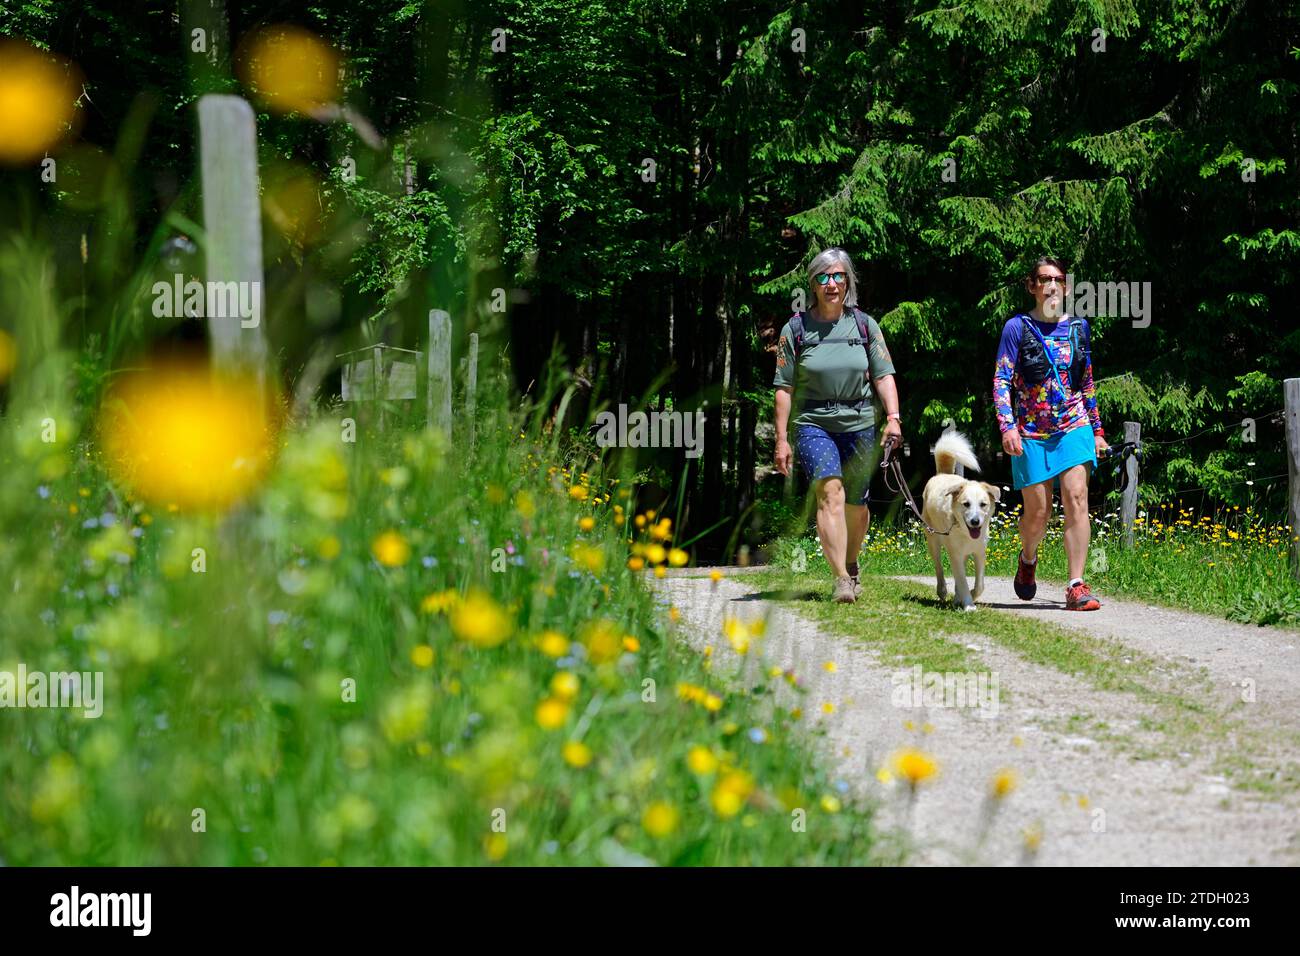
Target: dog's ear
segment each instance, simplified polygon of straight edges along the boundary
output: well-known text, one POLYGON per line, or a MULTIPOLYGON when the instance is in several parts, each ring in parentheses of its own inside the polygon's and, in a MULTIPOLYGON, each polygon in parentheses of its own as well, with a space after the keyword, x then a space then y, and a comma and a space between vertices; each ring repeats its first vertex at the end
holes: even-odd
POLYGON ((965 485, 963 483, 958 485, 949 493, 950 499, 951 497, 950 509, 955 511, 959 506, 959 499, 964 490, 965 485))
POLYGON ((999 487, 990 483, 982 482, 982 486, 987 490, 994 502, 1000 502, 1000 496, 1001 492, 999 487))

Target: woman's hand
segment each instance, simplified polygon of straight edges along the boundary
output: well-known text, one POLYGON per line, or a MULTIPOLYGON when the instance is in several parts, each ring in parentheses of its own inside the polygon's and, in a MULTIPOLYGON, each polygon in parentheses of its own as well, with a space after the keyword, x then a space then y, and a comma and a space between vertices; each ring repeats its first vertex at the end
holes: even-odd
POLYGON ((1109 453, 1110 447, 1103 435, 1099 434, 1095 434, 1095 453, 1098 458, 1104 458, 1109 453))
POLYGON ((1012 428, 1002 433, 1001 439, 1004 452, 1011 456, 1019 456, 1023 454, 1022 440, 1019 434, 1018 428, 1012 428))
POLYGON ((789 476, 793 455, 791 447, 786 439, 778 438, 775 449, 774 462, 777 471, 783 476, 789 476))
POLYGON ((883 430, 880 443, 883 448, 892 438, 901 448, 903 441, 903 436, 900 421, 894 418, 889 418, 883 430))

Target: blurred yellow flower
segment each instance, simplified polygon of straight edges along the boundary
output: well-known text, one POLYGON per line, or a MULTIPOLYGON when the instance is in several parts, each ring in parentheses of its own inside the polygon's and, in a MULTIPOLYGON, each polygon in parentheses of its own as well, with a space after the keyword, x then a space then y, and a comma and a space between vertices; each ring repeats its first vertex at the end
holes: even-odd
POLYGON ((730 818, 738 814, 754 789, 754 778, 745 771, 735 770, 722 777, 711 794, 711 803, 715 812, 721 817, 730 818))
POLYGON ((551 730, 561 727, 567 719, 569 711, 567 704, 562 700, 552 697, 548 697, 539 704, 535 711, 535 719, 538 725, 544 729, 551 730))
POLYGON ((630 570, 639 571, 645 567, 645 563, 644 559, 638 556, 633 556, 628 559, 627 566, 630 570))
POLYGON ((521 516, 526 519, 530 519, 535 515, 536 509, 533 497, 529 492, 521 490, 515 495, 515 508, 521 516))
POLYGON ((931 756, 913 748, 906 748, 893 755, 892 764, 895 773, 914 787, 920 783, 932 777, 938 770, 937 764, 931 756))
MULTIPOLYGON (((327 535, 318 542, 317 547, 317 554, 322 558, 326 560, 332 560, 340 554, 341 550, 341 543, 337 537, 333 535, 327 535)), ((141 524, 146 523, 142 520, 148 516, 142 516, 141 524)))
POLYGON ((637 653, 640 649, 640 642, 635 636, 627 635, 623 637, 622 643, 624 650, 630 653, 637 653))
POLYGON ((394 530, 388 530, 375 537, 372 542, 371 549, 374 556, 382 565, 389 567, 396 567, 404 565, 410 558, 410 546, 402 535, 394 530))
POLYGON ((588 490, 585 486, 579 485, 572 485, 569 490, 569 497, 574 500, 579 501, 587 500, 588 495, 588 490))
POLYGON ((440 592, 431 593, 422 599, 420 607, 422 612, 427 614, 444 613, 458 606, 460 599, 459 593, 454 588, 440 592))
POLYGON ((493 648, 504 642, 514 630, 514 623, 506 610, 487 593, 475 588, 456 607, 452 613, 450 621, 453 632, 461 639, 479 648, 493 648))
POLYGON ((241 43, 237 62, 241 79, 272 109, 279 112, 297 112, 314 116, 324 107, 336 102, 339 97, 340 57, 333 47, 311 32, 292 25, 277 25, 259 30, 241 43))
POLYGON ((564 701, 572 701, 578 694, 580 687, 580 679, 571 671, 559 671, 553 677, 549 685, 553 696, 564 701))
POLYGON ((684 566, 689 560, 689 555, 685 550, 678 548, 673 548, 668 553, 668 561, 671 566, 676 567, 684 566))
POLYGON ((483 841, 484 851, 487 858, 494 862, 499 861, 505 857, 508 849, 507 836, 503 833, 494 832, 486 835, 483 841))
POLYGON ((8 380, 17 364, 17 347, 14 338, 5 331, 0 328, 0 386, 8 380))
POLYGON ((594 574, 598 573, 603 570, 605 561, 604 551, 599 547, 585 545, 581 543, 576 543, 571 547, 570 555, 575 564, 580 568, 594 574))
POLYGON ((583 743, 575 741, 569 741, 563 746, 562 755, 566 763, 576 768, 583 768, 590 764, 593 756, 591 749, 583 743))
POLYGON ((659 565, 654 568, 654 576, 657 578, 662 578, 666 576, 666 569, 663 565, 659 565))
POLYGON ((696 745, 691 748, 686 757, 687 764, 692 773, 699 775, 711 774, 717 769, 718 761, 710 749, 700 745, 696 745))
POLYGON ((836 662, 827 660, 823 664, 823 669, 829 673, 835 673, 837 670, 836 662))
POLYGON ((709 578, 712 582, 716 583, 721 580, 723 576, 721 572, 715 569, 710 572, 709 578))
POLYGON ((113 475, 141 499, 188 509, 224 509, 249 493, 267 471, 273 452, 273 422, 268 405, 258 401, 256 383, 247 378, 217 376, 205 366, 195 363, 172 363, 122 374, 108 389, 100 412, 99 425, 107 463, 113 475))
POLYGON ((604 619, 597 619, 586 624, 579 637, 586 648, 589 659, 596 664, 602 664, 616 659, 623 649, 620 630, 614 622, 604 619))
POLYGON ((422 735, 433 701, 433 686, 421 679, 395 694, 389 696, 383 707, 380 718, 380 724, 386 738, 393 743, 400 743, 412 740, 422 735))
POLYGON ((1001 800, 1015 790, 1018 784, 1018 777, 1015 771, 1009 768, 1004 768, 996 773, 991 782, 991 792, 994 798, 1001 800))
POLYGON ((39 823, 52 823, 78 807, 82 800, 81 778, 75 762, 68 754, 61 752, 51 757, 36 783, 30 809, 32 818, 39 823))
POLYGON ((680 812, 668 802, 658 801, 649 805, 642 816, 642 825, 647 834, 655 838, 662 838, 668 836, 676 830, 680 821, 680 812))
POLYGON ((553 658, 558 658, 565 655, 569 648, 570 642, 565 636, 555 631, 548 630, 543 632, 536 640, 537 647, 546 655, 553 658))
POLYGON ((38 50, 23 42, 8 39, 0 44, 0 162, 17 165, 37 161, 57 144, 69 127, 79 119, 76 102, 81 91, 81 79, 76 67, 68 62, 38 50))
POLYGON ((834 814, 839 812, 843 808, 840 800, 833 795, 828 794, 822 796, 820 803, 821 807, 828 813, 834 814))
POLYGON ((428 668, 433 665, 435 658, 435 653, 433 648, 429 645, 422 644, 414 647, 411 653, 411 661, 416 667, 423 668, 428 668))
POLYGON ((667 553, 661 544, 650 544, 644 548, 645 555, 650 562, 654 564, 660 564, 666 559, 667 553))

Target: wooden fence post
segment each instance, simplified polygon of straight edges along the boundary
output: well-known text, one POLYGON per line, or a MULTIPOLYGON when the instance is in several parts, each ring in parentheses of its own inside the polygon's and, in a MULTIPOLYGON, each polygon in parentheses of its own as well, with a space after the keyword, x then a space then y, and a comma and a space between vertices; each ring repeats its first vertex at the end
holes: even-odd
POLYGON ((451 338, 451 322, 449 312, 433 308, 429 314, 427 421, 429 427, 438 427, 449 439, 451 435, 452 409, 451 338))
MULTIPOLYGON (((247 101, 235 95, 206 94, 198 100, 203 221, 206 234, 206 278, 209 283, 238 283, 235 302, 250 295, 256 320, 243 320, 239 314, 224 316, 206 315, 215 367, 225 369, 240 368, 255 375, 261 389, 265 393, 268 352, 262 320, 265 310, 255 116, 247 101)), ((207 296, 206 304, 218 301, 228 305, 232 297, 224 293, 207 296)))
POLYGON ((469 346, 466 391, 465 408, 468 421, 470 446, 473 447, 476 437, 476 398, 477 376, 478 346, 479 338, 478 333, 471 333, 469 337, 469 346))
MULTIPOLYGON (((1121 514, 1125 546, 1132 547, 1134 543, 1138 500, 1138 467, 1137 460, 1130 456, 1124 460, 1123 466, 1126 470, 1127 483, 1122 494, 1121 514)), ((1141 423, 1125 421, 1123 442, 1140 442, 1141 423)))
POLYGON ((1300 581, 1300 525, 1300 378, 1289 378, 1284 381, 1284 409, 1288 482, 1288 522, 1291 536, 1290 549, 1290 562, 1293 576, 1300 581))

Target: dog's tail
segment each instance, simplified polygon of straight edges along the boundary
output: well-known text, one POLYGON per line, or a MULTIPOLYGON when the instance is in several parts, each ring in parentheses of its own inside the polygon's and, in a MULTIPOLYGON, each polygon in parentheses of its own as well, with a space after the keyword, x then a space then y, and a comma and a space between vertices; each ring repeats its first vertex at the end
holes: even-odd
POLYGON ((979 471, 979 464, 969 443, 965 436, 955 431, 947 431, 941 435, 933 450, 938 474, 954 474, 954 465, 959 464, 968 469, 979 471))

